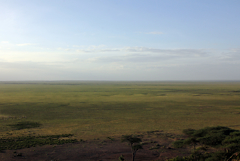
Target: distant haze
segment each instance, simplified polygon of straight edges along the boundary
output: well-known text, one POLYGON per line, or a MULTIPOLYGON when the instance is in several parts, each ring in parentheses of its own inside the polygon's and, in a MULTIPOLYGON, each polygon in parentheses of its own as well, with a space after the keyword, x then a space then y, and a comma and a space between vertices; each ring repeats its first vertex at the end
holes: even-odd
POLYGON ((199 1, 185 0, 147 0, 86 0, 72 0, 68 1, 62 0, 9 0, 0 2, 0 81, 43 80, 131 80, 147 81, 182 80, 240 80, 240 8, 240 0, 203 0, 199 1))

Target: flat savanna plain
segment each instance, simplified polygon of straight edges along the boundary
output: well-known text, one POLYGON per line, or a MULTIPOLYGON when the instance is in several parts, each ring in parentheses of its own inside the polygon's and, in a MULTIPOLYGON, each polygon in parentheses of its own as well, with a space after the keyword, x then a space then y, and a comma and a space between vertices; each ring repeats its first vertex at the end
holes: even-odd
POLYGON ((157 130, 162 130, 165 132, 180 134, 183 129, 190 128, 199 129, 208 126, 226 126, 240 130, 240 82, 77 82, 72 81, 68 82, 0 82, 0 136, 35 135, 73 134, 78 139, 93 139, 111 137, 116 137, 127 134, 133 134, 157 130), (32 121, 41 123, 43 125, 36 128, 17 130, 8 125, 14 124, 21 121, 32 121))

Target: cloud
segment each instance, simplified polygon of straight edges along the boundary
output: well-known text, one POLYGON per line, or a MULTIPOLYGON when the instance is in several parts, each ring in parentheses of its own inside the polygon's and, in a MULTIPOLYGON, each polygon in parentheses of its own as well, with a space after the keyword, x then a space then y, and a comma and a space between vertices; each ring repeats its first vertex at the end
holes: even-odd
POLYGON ((103 46, 89 46, 81 49, 71 48, 73 47, 63 48, 55 48, 55 52, 53 49, 44 51, 33 52, 31 51, 19 51, 16 47, 16 51, 5 51, 6 54, 0 54, 0 59, 5 60, 10 62, 23 61, 46 62, 66 61, 65 63, 68 61, 73 63, 82 62, 94 64, 108 63, 124 63, 130 64, 145 63, 143 64, 152 63, 158 63, 165 64, 171 61, 176 63, 175 64, 185 63, 202 62, 206 61, 219 62, 228 62, 232 61, 239 62, 240 60, 240 49, 233 49, 224 51, 219 51, 211 49, 161 49, 157 48, 137 47, 108 48, 106 48, 103 46))
POLYGON ((211 52, 201 49, 156 49, 140 47, 137 47, 133 48, 127 48, 115 50, 103 50, 108 53, 104 53, 99 56, 92 57, 86 61, 93 63, 103 63, 107 64, 107 63, 111 64, 111 63, 132 64, 137 64, 145 66, 146 64, 150 64, 159 66, 159 64, 164 65, 165 65, 169 63, 173 63, 175 65, 183 64, 188 63, 200 62, 204 60, 203 59, 207 60, 211 59, 211 52), (114 51, 114 52, 110 54, 108 52, 110 51, 114 51))
POLYGON ((203 49, 158 49, 154 48, 138 47, 132 47, 130 48, 131 47, 125 49, 125 51, 126 51, 138 53, 150 53, 163 54, 172 55, 176 55, 181 56, 179 55, 186 56, 200 56, 208 54, 206 53, 208 52, 203 49))
POLYGON ((173 55, 165 55, 147 54, 126 54, 128 55, 116 56, 107 56, 97 57, 90 60, 97 62, 101 62, 110 63, 115 62, 132 63, 144 63, 159 62, 169 60, 178 59, 182 57, 183 59, 186 58, 190 58, 188 57, 179 56, 173 55))
POLYGON ((115 53, 119 52, 124 53, 148 53, 163 54, 172 55, 176 55, 181 56, 179 55, 186 56, 200 56, 208 54, 206 53, 208 52, 203 49, 159 49, 155 48, 137 47, 126 47, 122 48, 114 48, 96 49, 77 49, 76 52, 85 53, 115 53))
POLYGON ((29 46, 34 44, 31 43, 25 43, 21 44, 17 44, 17 46, 29 46))
POLYGON ((150 33, 146 33, 149 34, 158 35, 162 35, 164 33, 162 32, 148 32, 150 33))
POLYGON ((83 50, 77 49, 76 52, 83 53, 97 52, 94 50, 83 50))
POLYGON ((1 41, 1 43, 5 44, 9 43, 9 41, 1 41))
POLYGON ((13 45, 8 41, 1 41, 0 44, 0 49, 11 49, 9 48, 13 45))
POLYGON ((89 49, 85 50, 81 49, 77 49, 76 52, 83 53, 105 53, 112 52, 116 52, 125 51, 122 49, 89 49))
POLYGON ((57 50, 66 51, 73 51, 73 49, 69 48, 57 48, 57 50))
POLYGON ((89 49, 82 50, 92 52, 91 54, 83 54, 64 52, 59 51, 55 52, 40 52, 36 53, 32 52, 21 52, 19 51, 15 53, 0 54, 0 74, 3 75, 0 80, 25 80, 74 79, 98 80, 102 79, 115 80, 128 80, 132 79, 139 80, 163 80, 161 79, 172 80, 182 79, 189 80, 214 79, 239 79, 237 72, 240 68, 240 49, 233 49, 221 51, 206 49, 163 49, 140 47, 127 47, 123 48, 89 49), (101 51, 102 53, 96 52, 101 51))
POLYGON ((232 49, 222 52, 221 53, 218 57, 219 60, 226 61, 236 62, 240 62, 240 49, 232 49))

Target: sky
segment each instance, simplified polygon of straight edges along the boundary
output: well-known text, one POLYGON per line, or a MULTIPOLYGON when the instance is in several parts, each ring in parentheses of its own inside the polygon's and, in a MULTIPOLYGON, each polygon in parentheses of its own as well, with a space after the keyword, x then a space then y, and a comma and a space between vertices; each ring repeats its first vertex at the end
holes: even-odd
POLYGON ((0 81, 53 80, 93 80, 116 81, 220 81, 240 81, 240 75, 240 0, 234 0, 112 0, 0 0, 0 81))

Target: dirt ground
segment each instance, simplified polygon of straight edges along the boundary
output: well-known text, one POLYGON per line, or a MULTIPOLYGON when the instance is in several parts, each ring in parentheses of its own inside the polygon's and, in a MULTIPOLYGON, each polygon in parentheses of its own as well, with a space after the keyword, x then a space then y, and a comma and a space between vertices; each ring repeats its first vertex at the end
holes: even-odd
MULTIPOLYGON (((14 150, 7 150, 0 152, 0 160, 3 161, 118 161, 120 156, 123 155, 126 161, 132 161, 132 155, 130 146, 126 143, 122 143, 120 138, 116 138, 112 139, 107 138, 100 140, 91 140, 68 144, 58 145, 48 145, 28 148, 24 149, 14 150)), ((178 156, 185 156, 190 154, 188 149, 174 149, 171 144, 175 140, 179 138, 175 137, 166 137, 161 134, 156 132, 149 135, 142 137, 143 145, 143 149, 138 150, 136 156, 135 161, 162 161, 178 156)))

